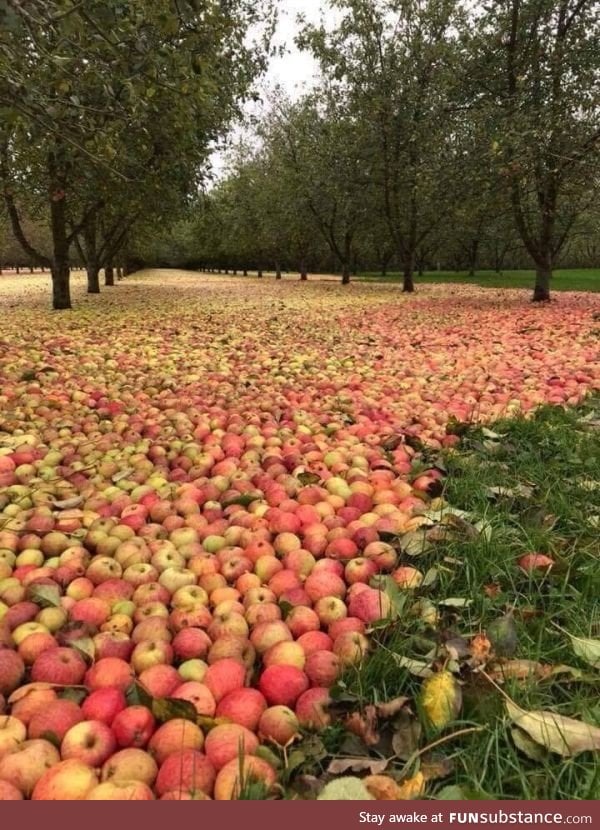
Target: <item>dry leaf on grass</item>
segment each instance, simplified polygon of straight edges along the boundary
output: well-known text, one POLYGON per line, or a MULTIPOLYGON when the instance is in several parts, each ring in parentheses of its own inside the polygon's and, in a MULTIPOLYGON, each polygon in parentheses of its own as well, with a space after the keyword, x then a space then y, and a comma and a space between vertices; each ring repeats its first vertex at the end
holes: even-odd
POLYGON ((425 780, 422 772, 417 772, 414 777, 406 780, 399 784, 389 777, 384 775, 372 775, 365 778, 364 781, 365 786, 374 799, 379 800, 411 800, 419 798, 423 794, 425 787, 425 780))
POLYGON ((526 711, 507 698, 505 702, 507 712, 509 717, 514 724, 529 735, 534 741, 550 751, 565 757, 572 757, 582 752, 600 750, 600 729, 587 723, 546 711, 526 711))

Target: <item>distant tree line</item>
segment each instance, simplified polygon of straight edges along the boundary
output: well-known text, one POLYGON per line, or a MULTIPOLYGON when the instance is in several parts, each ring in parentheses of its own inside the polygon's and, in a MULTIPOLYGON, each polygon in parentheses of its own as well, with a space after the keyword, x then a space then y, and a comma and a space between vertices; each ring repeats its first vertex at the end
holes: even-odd
POLYGON ((136 264, 128 252, 134 235, 142 236, 182 215, 203 182, 213 145, 239 115, 241 105, 251 92, 253 79, 265 68, 273 17, 271 0, 230 0, 226 3, 179 0, 6 0, 0 7, 0 263, 44 267, 51 275, 53 309, 70 308, 70 268, 75 262, 86 266, 89 293, 100 292, 100 270, 104 270, 106 285, 114 285, 116 269, 136 264))
POLYGON ((549 299, 552 271, 557 266, 600 266, 600 98, 600 5, 594 0, 500 0, 483 4, 467 4, 453 0, 333 0, 340 20, 334 29, 305 25, 297 42, 320 61, 322 82, 296 102, 275 91, 257 124, 255 137, 236 148, 227 175, 186 218, 151 245, 137 244, 142 255, 157 262, 242 272, 246 269, 337 271, 345 284, 356 270, 402 271, 405 291, 414 291, 415 279, 422 270, 533 267, 536 273, 533 300, 549 299))

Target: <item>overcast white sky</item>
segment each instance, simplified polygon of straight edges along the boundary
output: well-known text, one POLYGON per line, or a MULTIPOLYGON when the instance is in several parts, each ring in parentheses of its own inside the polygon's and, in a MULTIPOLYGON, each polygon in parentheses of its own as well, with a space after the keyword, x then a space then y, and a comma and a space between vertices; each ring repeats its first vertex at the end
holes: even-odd
MULTIPOLYGON (((279 85, 293 98, 299 97, 304 89, 311 86, 318 73, 318 64, 308 53, 299 51, 294 44, 294 39, 299 29, 298 15, 302 14, 309 23, 319 23, 323 16, 327 24, 333 20, 333 14, 326 0, 278 0, 278 23, 273 43, 275 47, 284 47, 286 54, 272 58, 267 74, 258 82, 258 91, 267 90, 279 85)), ((219 151, 212 156, 213 171, 219 177, 224 174, 225 160, 223 152, 219 151)), ((249 104, 246 111, 254 113, 260 110, 260 104, 249 104)), ((239 135, 241 129, 237 126, 233 131, 233 136, 239 135)))
POLYGON ((332 14, 324 0, 280 0, 278 25, 274 40, 276 46, 283 45, 290 52, 286 56, 273 58, 265 80, 269 85, 280 84, 293 96, 297 95, 301 90, 302 85, 312 80, 317 70, 316 62, 309 54, 300 52, 294 45, 294 38, 298 31, 297 16, 302 13, 310 23, 318 23, 324 13, 328 16, 332 14))

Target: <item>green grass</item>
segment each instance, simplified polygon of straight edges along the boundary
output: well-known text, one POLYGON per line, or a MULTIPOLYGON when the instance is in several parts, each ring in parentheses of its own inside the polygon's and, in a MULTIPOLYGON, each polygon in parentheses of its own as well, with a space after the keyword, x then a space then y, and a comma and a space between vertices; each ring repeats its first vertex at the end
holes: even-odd
MULTIPOLYGON (((416 276, 415 283, 448 283, 471 284, 492 288, 533 288, 535 274, 533 270, 515 270, 498 273, 491 271, 478 271, 471 277, 465 272, 452 272, 446 271, 425 273, 422 277, 416 276)), ((600 291, 600 269, 566 269, 554 271, 551 289, 559 291, 585 291, 596 292, 600 291)), ((384 277, 378 272, 365 272, 352 279, 356 280, 378 282, 401 282, 403 276, 399 273, 391 273, 384 277)))
MULTIPOLYGON (((385 774, 414 775, 421 763, 435 761, 444 773, 428 782, 425 797, 434 797, 448 786, 459 787, 464 796, 506 799, 600 799, 600 752, 586 752, 569 759, 543 750, 535 760, 516 747, 502 694, 460 652, 478 632, 487 632, 497 652, 506 649, 505 660, 530 660, 550 667, 544 679, 507 680, 501 688, 524 710, 547 710, 600 727, 600 668, 593 668, 574 653, 569 637, 558 628, 582 638, 600 638, 600 397, 576 409, 544 407, 532 418, 495 423, 492 435, 468 428, 458 451, 447 455, 443 498, 452 506, 469 512, 469 523, 484 519, 491 532, 474 537, 463 528, 453 540, 437 541, 425 555, 413 558, 401 552, 401 560, 431 574, 433 583, 410 594, 397 621, 372 634, 375 648, 359 670, 348 671, 335 691, 339 720, 320 735, 327 752, 318 772, 322 775, 333 756, 363 755, 373 758, 394 757, 393 733, 416 728, 412 750, 416 752, 441 737, 451 736, 432 752, 392 759, 385 774), (423 679, 398 665, 396 655, 431 662, 436 671, 448 665, 461 683, 463 704, 459 714, 439 733, 428 728, 418 703, 423 679), (398 697, 410 698, 401 720, 379 721, 380 743, 369 749, 354 735, 349 738, 341 727, 344 713, 398 697), (551 571, 531 577, 518 568, 517 558, 530 551, 544 552, 557 562, 551 571), (432 602, 440 614, 437 622, 424 621, 414 606, 416 600, 432 602), (508 635, 493 634, 494 624, 508 612, 513 620, 508 635), (463 607, 443 607, 447 597, 467 601, 463 607), (504 488, 502 496, 494 496, 489 488, 504 488), (560 666, 571 667, 551 675, 549 670, 560 666), (450 737, 464 729, 478 730, 450 737)), ((486 662, 486 672, 493 671, 494 661, 486 662)))

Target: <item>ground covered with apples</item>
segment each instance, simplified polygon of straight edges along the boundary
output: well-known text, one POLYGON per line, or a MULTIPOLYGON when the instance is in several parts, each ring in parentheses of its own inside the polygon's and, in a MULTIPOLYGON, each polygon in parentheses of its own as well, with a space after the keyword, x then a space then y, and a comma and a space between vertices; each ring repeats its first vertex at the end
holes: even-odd
POLYGON ((0 291, 0 799, 517 798, 600 798, 600 572, 600 302, 593 294, 567 293, 544 307, 530 304, 526 292, 457 285, 424 286, 412 297, 392 286, 223 278, 162 270, 136 274, 99 296, 86 296, 77 277, 73 312, 48 313, 45 277, 2 278, 0 291))

